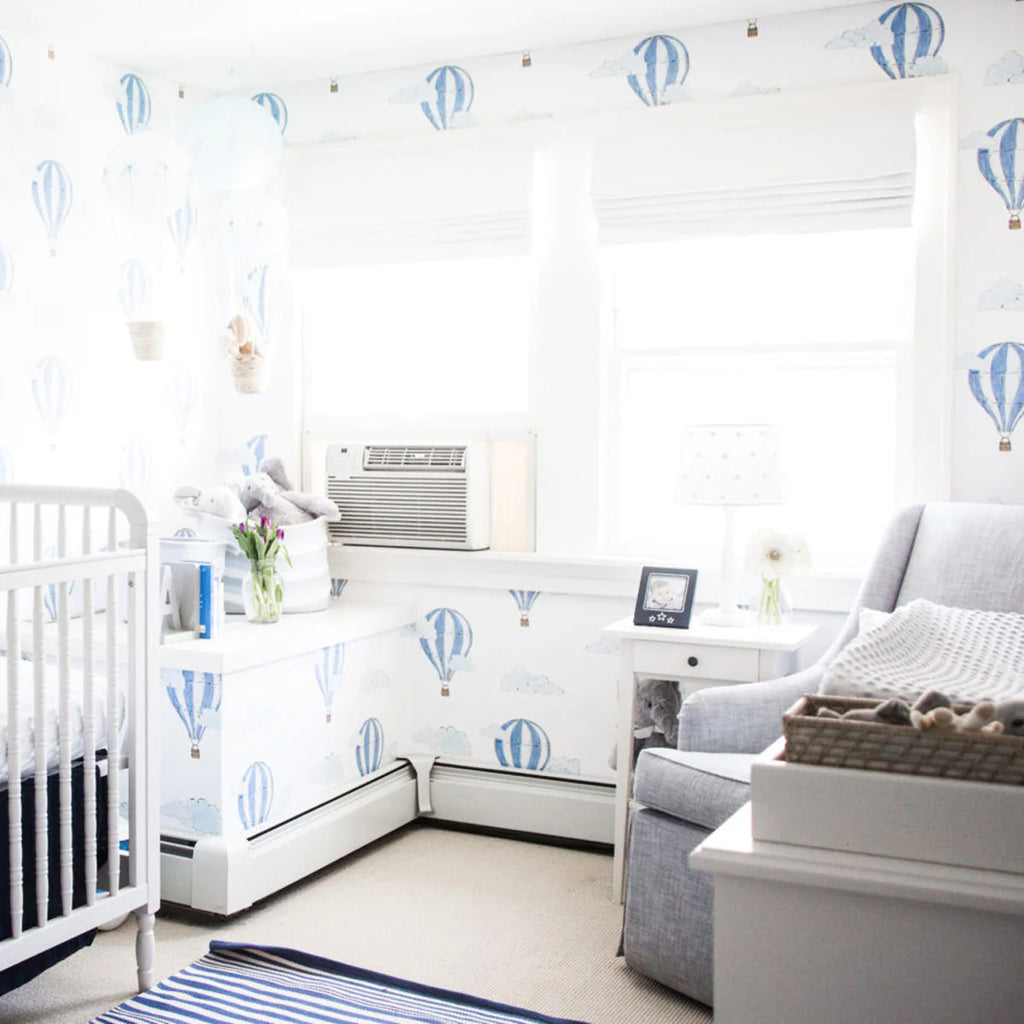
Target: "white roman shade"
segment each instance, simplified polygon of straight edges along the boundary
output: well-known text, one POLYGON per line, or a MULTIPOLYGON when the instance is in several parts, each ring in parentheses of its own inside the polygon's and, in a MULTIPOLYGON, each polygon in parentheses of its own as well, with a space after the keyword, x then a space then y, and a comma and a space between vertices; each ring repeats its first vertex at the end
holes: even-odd
POLYGON ((511 132, 499 137, 488 132, 469 131, 426 133, 421 137, 298 146, 288 152, 285 191, 290 227, 291 264, 296 270, 362 264, 524 253, 529 250, 533 145, 523 133, 511 132))
POLYGON ((739 233, 888 227, 910 224, 913 199, 915 147, 913 106, 896 91, 833 90, 813 96, 764 95, 709 104, 684 104, 629 112, 603 127, 596 146, 593 165, 592 196, 601 244, 659 241, 694 234, 739 233))

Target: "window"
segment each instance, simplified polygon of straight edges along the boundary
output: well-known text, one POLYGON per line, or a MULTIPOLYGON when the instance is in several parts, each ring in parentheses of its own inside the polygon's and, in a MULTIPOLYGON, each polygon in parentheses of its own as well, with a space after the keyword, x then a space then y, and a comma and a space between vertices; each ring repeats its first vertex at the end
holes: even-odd
POLYGON ((898 499, 894 440, 899 435, 900 356, 909 346, 913 327, 914 233, 907 227, 875 230, 689 238, 675 241, 603 247, 604 286, 611 299, 611 446, 618 463, 617 484, 608 504, 610 546, 619 552, 672 551, 687 564, 716 564, 722 518, 719 510, 673 505, 672 495, 681 424, 767 422, 779 424, 788 505, 739 511, 740 534, 765 519, 807 529, 818 567, 836 570, 860 569, 898 499))

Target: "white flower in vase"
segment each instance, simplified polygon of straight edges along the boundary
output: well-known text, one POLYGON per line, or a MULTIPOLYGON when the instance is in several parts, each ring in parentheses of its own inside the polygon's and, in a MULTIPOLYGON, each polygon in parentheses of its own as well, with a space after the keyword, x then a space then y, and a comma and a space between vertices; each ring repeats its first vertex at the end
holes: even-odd
POLYGON ((805 538, 800 534, 765 528, 754 532, 748 540, 745 555, 745 566, 748 571, 760 577, 762 586, 755 615, 758 622, 767 625, 780 624, 783 618, 783 580, 808 568, 810 563, 809 549, 805 538))

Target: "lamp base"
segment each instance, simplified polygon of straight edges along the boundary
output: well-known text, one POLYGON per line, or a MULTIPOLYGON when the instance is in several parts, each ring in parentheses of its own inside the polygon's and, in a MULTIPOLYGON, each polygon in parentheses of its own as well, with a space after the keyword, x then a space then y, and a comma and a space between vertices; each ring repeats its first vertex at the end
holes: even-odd
POLYGON ((698 620, 702 625, 728 627, 746 627, 752 624, 753 619, 749 610, 741 609, 734 605, 721 605, 714 608, 707 609, 698 616, 698 620))

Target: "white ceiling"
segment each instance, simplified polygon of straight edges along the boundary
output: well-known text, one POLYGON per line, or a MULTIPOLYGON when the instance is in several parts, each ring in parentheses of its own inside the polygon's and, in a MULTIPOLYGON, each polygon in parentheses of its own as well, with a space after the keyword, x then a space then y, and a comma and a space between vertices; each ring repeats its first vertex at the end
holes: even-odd
POLYGON ((4 0, 0 13, 0 30, 30 35, 60 45, 83 47, 92 55, 141 72, 165 76, 197 87, 220 90, 332 77, 369 70, 457 60, 472 56, 544 49, 556 46, 809 10, 849 6, 863 0, 158 0, 4 0))

